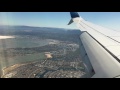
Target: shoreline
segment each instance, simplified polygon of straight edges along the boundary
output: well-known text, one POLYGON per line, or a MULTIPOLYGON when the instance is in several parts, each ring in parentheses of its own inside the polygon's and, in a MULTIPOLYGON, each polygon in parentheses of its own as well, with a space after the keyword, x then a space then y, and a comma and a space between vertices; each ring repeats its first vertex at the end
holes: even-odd
POLYGON ((14 65, 7 67, 2 68, 2 72, 3 72, 1 76, 1 78, 6 78, 4 76, 9 72, 14 69, 24 65, 26 64, 14 64, 14 65))
POLYGON ((4 77, 7 73, 8 75, 8 72, 10 72, 16 68, 21 67, 19 66, 24 66, 25 65, 35 63, 40 61, 33 61, 31 62, 22 63, 18 64, 15 64, 11 66, 2 68, 2 73, 1 78, 6 78, 4 77))

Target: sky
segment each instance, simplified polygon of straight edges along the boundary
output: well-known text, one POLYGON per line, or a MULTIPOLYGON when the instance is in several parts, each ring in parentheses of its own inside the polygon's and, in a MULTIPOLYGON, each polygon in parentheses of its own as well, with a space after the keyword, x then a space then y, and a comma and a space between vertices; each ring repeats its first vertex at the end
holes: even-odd
MULTIPOLYGON (((46 27, 52 27, 63 28, 74 29, 78 29, 74 23, 70 25, 67 25, 70 20, 71 19, 70 14, 69 12, 0 12, 0 25, 20 25, 29 26, 46 27)), ((80 16, 86 20, 98 25, 112 29, 119 30, 120 32, 120 12, 78 12, 80 16)))

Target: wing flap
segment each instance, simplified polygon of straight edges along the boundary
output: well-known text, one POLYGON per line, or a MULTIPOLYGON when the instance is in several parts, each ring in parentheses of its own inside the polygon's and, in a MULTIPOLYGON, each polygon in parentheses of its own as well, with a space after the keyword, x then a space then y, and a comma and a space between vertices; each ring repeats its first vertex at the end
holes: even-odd
POLYGON ((110 78, 114 77, 118 75, 120 75, 120 69, 119 71, 120 66, 118 62, 103 48, 88 34, 85 32, 80 36, 80 38, 84 46, 85 50, 86 51, 92 65, 95 71, 95 75, 92 77, 97 78, 95 77, 100 78, 104 78, 102 77, 106 78, 110 78))

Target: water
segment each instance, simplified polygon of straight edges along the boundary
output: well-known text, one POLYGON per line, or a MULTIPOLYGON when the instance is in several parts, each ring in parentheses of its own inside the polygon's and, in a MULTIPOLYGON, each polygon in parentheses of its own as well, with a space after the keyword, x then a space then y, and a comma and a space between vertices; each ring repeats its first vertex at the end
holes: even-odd
POLYGON ((14 39, 8 39, 0 40, 0 52, 4 53, 3 54, 2 56, 0 53, 0 68, 7 67, 11 66, 11 65, 23 63, 34 61, 38 60, 42 60, 46 58, 44 54, 45 53, 30 54, 31 55, 19 56, 19 55, 16 57, 7 57, 7 54, 4 52, 3 51, 7 48, 26 48, 39 47, 47 45, 53 40, 49 39, 40 39, 36 38, 38 39, 28 38, 18 38, 14 39))
POLYGON ((35 39, 37 40, 31 39, 25 39, 27 38, 23 39, 25 38, 20 39, 22 38, 19 38, 15 39, 9 39, 3 40, 5 41, 0 40, 0 48, 28 48, 37 47, 44 46, 50 44, 48 43, 52 41, 49 39, 42 39, 44 40, 40 39, 35 39))

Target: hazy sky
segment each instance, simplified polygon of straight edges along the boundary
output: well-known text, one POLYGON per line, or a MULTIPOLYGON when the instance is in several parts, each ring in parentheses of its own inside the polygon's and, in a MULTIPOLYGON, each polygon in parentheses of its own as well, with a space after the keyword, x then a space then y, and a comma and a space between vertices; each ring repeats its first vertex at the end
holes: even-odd
MULTIPOLYGON (((74 24, 73 24, 69 26, 67 25, 70 20, 70 16, 69 12, 0 12, 0 25, 21 25, 34 26, 47 27, 51 27, 68 28, 72 28, 77 29, 76 25, 74 24)), ((86 20, 102 26, 113 29, 120 30, 120 12, 79 12, 79 14, 80 14, 82 18, 86 19, 86 20)))

